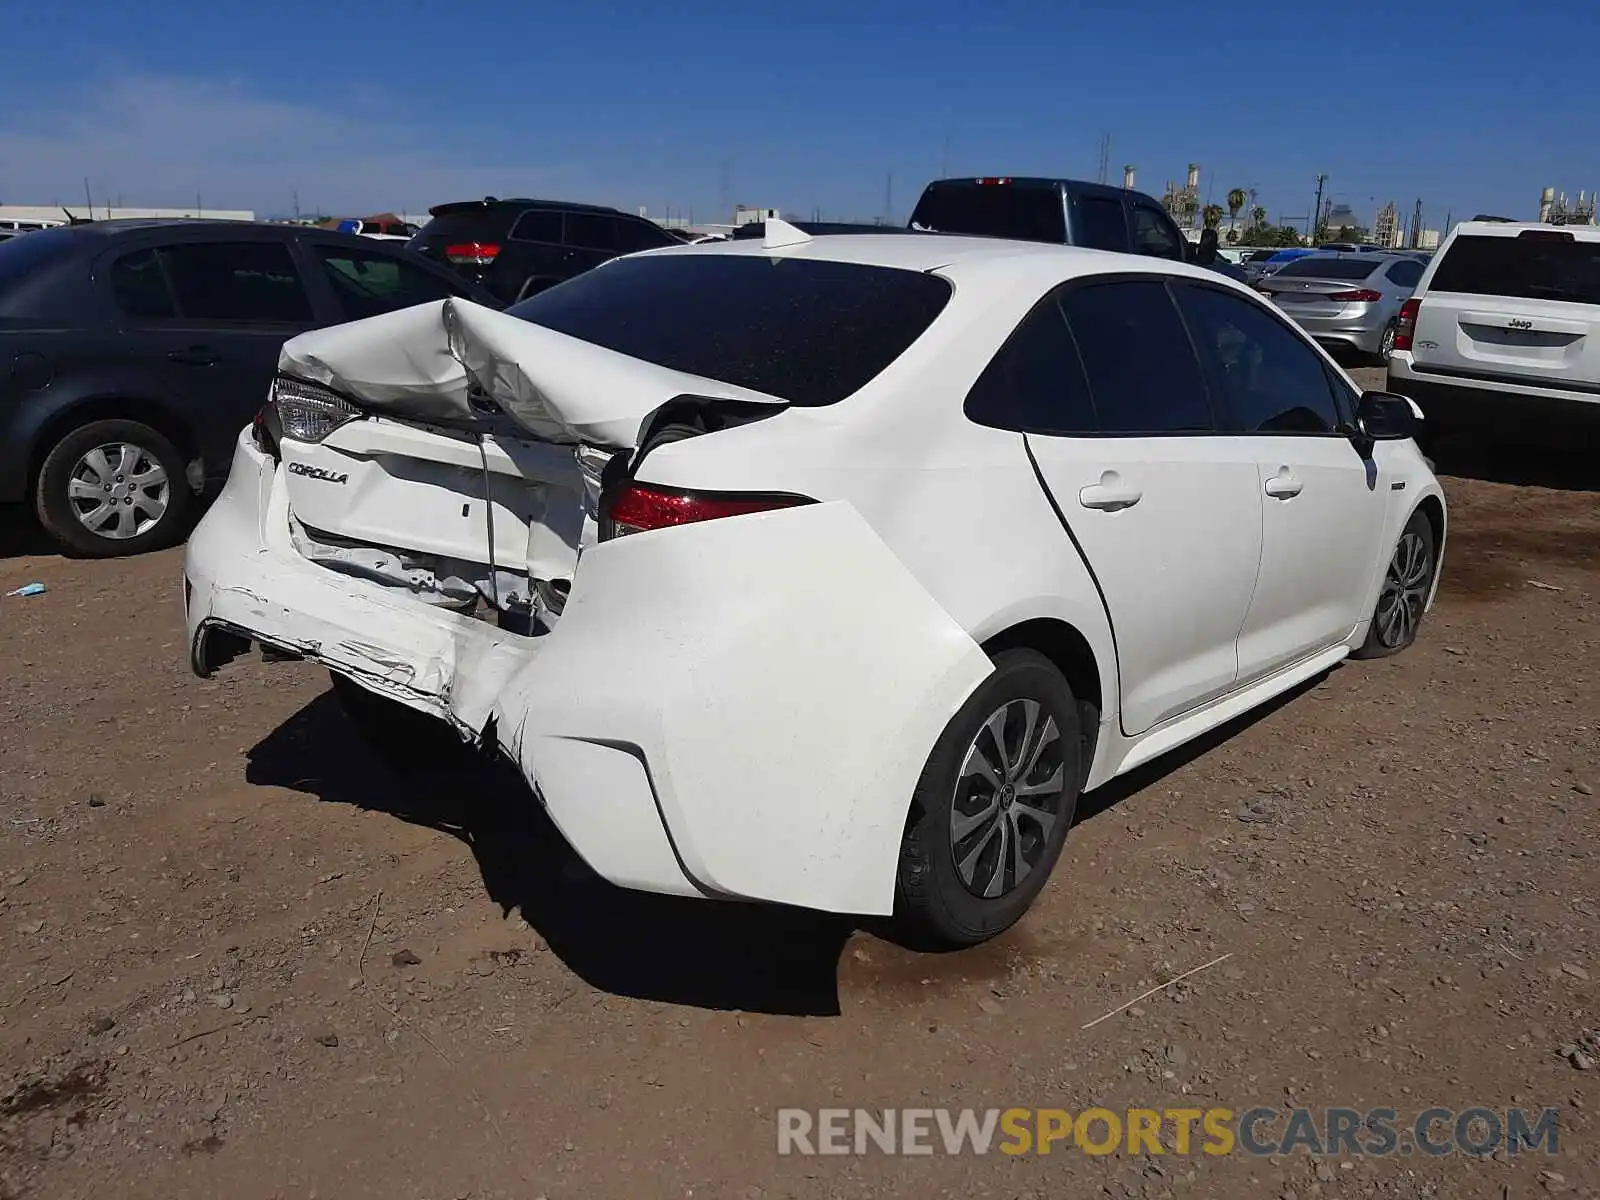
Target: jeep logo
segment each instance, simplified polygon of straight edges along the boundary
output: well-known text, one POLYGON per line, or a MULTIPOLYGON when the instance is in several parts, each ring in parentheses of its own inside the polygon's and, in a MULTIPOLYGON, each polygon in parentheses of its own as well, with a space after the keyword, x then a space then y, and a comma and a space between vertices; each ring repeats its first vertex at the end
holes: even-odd
POLYGON ((1511 319, 1507 326, 1512 329, 1527 330, 1532 329, 1533 325, 1532 320, 1520 319, 1511 319))
POLYGON ((290 462, 287 467, 290 473, 336 484, 344 484, 348 482, 349 477, 347 473, 337 473, 333 471, 299 462, 290 462))

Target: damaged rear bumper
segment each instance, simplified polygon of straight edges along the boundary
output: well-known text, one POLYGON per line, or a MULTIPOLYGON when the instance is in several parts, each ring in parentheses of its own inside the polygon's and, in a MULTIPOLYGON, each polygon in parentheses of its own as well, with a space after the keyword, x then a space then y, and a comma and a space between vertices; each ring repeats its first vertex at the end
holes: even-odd
POLYGON ((600 875, 621 886, 671 894, 737 897, 839 912, 888 914, 909 798, 938 734, 990 670, 989 660, 846 503, 821 504, 624 537, 586 550, 558 626, 540 637, 520 636, 325 569, 298 556, 290 540, 287 495, 276 464, 242 435, 227 488, 191 538, 186 565, 187 622, 194 669, 207 674, 231 636, 322 663, 375 691, 448 721, 470 741, 492 734, 518 766, 576 852, 600 875))

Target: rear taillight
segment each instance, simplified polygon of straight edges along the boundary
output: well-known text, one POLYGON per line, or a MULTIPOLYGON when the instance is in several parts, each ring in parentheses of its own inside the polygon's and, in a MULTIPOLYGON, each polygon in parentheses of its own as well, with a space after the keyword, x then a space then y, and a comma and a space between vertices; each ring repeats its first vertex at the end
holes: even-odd
POLYGON ((1358 289, 1332 293, 1327 297, 1333 300, 1355 302, 1378 302, 1384 297, 1381 292, 1370 289, 1358 289))
POLYGON ((501 249, 500 245, 491 243, 469 242, 447 245, 445 249, 445 260, 457 265, 469 265, 484 266, 492 264, 501 249))
POLYGON ((323 386, 280 374, 273 383, 269 401, 270 411, 261 416, 261 420, 269 430, 275 421, 278 436, 310 444, 320 443, 337 428, 361 415, 357 409, 339 394, 323 386))
POLYGON ((794 495, 693 492, 667 488, 630 481, 602 503, 600 534, 602 541, 632 533, 793 507, 815 502, 808 498, 794 495))
POLYGON ((1403 302, 1398 316, 1393 344, 1393 349, 1397 351, 1412 351, 1417 318, 1420 307, 1420 299, 1412 298, 1403 302))

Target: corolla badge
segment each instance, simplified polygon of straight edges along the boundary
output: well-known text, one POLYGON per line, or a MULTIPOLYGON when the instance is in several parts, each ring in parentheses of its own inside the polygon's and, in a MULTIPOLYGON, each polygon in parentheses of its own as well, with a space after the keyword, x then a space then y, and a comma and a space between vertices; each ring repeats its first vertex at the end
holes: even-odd
POLYGON ((324 468, 313 466, 299 462, 290 462, 287 468, 289 473, 341 485, 347 483, 349 478, 348 473, 338 473, 324 468))

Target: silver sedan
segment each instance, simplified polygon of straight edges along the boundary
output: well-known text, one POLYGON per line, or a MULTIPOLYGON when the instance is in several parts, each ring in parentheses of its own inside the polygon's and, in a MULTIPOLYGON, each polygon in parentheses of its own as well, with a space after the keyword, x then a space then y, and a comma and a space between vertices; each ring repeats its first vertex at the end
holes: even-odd
POLYGON ((1387 361, 1391 352, 1400 305, 1411 296, 1426 266, 1414 255, 1362 252, 1315 254, 1288 263, 1275 273, 1255 282, 1254 287, 1321 343, 1343 346, 1387 361))

